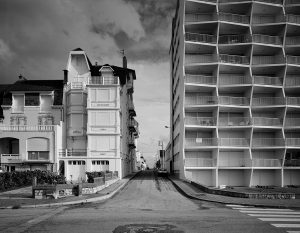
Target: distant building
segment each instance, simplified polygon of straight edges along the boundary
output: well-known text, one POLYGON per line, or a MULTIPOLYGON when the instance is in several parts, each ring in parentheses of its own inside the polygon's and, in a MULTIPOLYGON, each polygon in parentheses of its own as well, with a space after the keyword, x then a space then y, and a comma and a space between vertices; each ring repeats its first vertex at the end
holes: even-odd
POLYGON ((179 0, 172 26, 172 39, 170 49, 171 71, 171 137, 172 169, 180 178, 187 179, 209 186, 218 186, 222 185, 239 186, 273 185, 277 186, 300 185, 300 38, 300 1, 286 0, 233 0, 179 0))
POLYGON ((134 118, 136 114, 133 103, 133 83, 136 78, 135 71, 127 68, 126 60, 124 56, 124 68, 110 65, 93 65, 83 50, 77 49, 70 52, 66 70, 64 70, 64 80, 27 80, 21 77, 17 82, 11 85, 0 86, 2 106, 3 112, 0 125, 0 143, 1 165, 6 171, 34 169, 49 170, 64 174, 69 181, 85 180, 85 171, 117 171, 122 178, 134 170, 136 141, 139 135, 138 124, 134 118))

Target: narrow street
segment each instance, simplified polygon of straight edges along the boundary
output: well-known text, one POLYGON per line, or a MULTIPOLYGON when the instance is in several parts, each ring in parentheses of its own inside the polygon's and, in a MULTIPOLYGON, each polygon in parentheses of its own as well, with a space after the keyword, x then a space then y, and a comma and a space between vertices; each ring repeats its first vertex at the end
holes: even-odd
MULTIPOLYGON (((1 232, 97 232, 109 233, 162 232, 177 233, 222 232, 235 232, 242 233, 253 232, 257 233, 274 232, 286 232, 264 222, 223 205, 192 200, 188 199, 178 192, 167 178, 160 177, 156 177, 152 171, 144 171, 129 182, 127 186, 114 197, 106 202, 75 206, 66 208, 62 208, 46 218, 39 220, 22 230, 22 229, 11 231, 0 229, 1 232)), ((11 214, 11 218, 20 211, 25 211, 24 210, 7 210, 7 214, 11 214)), ((32 208, 32 212, 39 211, 32 208)), ((6 210, 1 210, 3 215, 6 210)))

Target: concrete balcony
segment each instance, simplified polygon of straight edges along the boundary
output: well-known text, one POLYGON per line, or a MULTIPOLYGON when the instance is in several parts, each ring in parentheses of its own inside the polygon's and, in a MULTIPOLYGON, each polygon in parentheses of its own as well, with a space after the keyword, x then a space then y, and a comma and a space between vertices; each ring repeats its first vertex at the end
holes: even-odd
POLYGON ((253 107, 268 106, 280 106, 285 105, 285 98, 283 97, 254 97, 252 100, 252 105, 253 107))
POLYGON ((216 126, 216 119, 213 117, 186 117, 185 120, 185 125, 194 126, 216 126))
POLYGON ((285 146, 285 142, 283 138, 253 138, 252 141, 252 148, 263 148, 272 147, 270 148, 279 147, 283 147, 285 146))
POLYGON ((220 21, 224 21, 233 23, 244 24, 249 24, 250 22, 250 17, 246 15, 233 14, 229 13, 219 12, 219 19, 220 21))
POLYGON ((284 139, 286 140, 286 146, 289 147, 300 147, 300 138, 288 138, 284 139))
POLYGON ((219 39, 218 43, 221 44, 236 44, 251 43, 251 36, 249 35, 222 35, 224 36, 219 36, 219 39))
POLYGON ((252 165, 252 163, 250 159, 245 158, 241 158, 239 159, 235 159, 231 161, 227 160, 219 160, 219 164, 217 165, 221 168, 232 167, 251 167, 252 165))
POLYGON ((300 24, 300 15, 287 14, 286 17, 286 22, 296 24, 300 24))
POLYGON ((259 85, 263 85, 278 86, 282 86, 283 82, 283 78, 276 77, 260 76, 255 76, 257 75, 253 76, 253 80, 254 84, 259 85))
POLYGON ((274 14, 275 15, 267 14, 262 15, 260 14, 254 14, 252 18, 252 24, 254 25, 271 24, 283 23, 285 22, 285 18, 284 15, 280 15, 274 14))
POLYGON ((186 106, 197 105, 216 105, 218 102, 218 100, 216 96, 205 96, 191 95, 187 95, 185 99, 185 104, 186 106))
POLYGON ((250 63, 250 58, 247 56, 232 55, 226 54, 220 54, 219 57, 219 62, 224 63, 236 64, 241 65, 249 65, 250 63))
POLYGON ((212 147, 217 146, 217 138, 185 138, 185 144, 186 148, 193 147, 212 147))
POLYGON ((216 85, 217 79, 216 77, 212 76, 199 75, 195 75, 187 74, 185 77, 185 83, 188 84, 205 85, 216 85))
POLYGON ((247 76, 233 75, 225 75, 227 76, 220 75, 219 79, 219 83, 218 83, 220 87, 224 86, 241 85, 248 85, 252 84, 252 82, 251 77, 247 76))
POLYGON ((211 54, 186 54, 185 57, 185 63, 186 65, 191 64, 197 64, 201 63, 205 64, 210 63, 217 63, 217 57, 211 54))
POLYGON ((136 148, 135 141, 134 137, 130 137, 128 140, 128 146, 131 148, 136 148))
POLYGON ((254 126, 268 126, 281 127, 283 123, 283 120, 280 118, 274 118, 258 117, 253 117, 252 120, 254 126))
POLYGON ((130 119, 129 122, 128 126, 131 132, 136 133, 134 134, 139 134, 139 126, 138 122, 134 119, 130 119))
MULTIPOLYGON (((285 41, 285 45, 288 46, 292 46, 294 45, 299 46, 300 42, 300 36, 290 36, 292 37, 287 36, 285 41)), ((300 2, 299 3, 300 5, 300 2)))
POLYGON ((290 160, 285 160, 284 162, 284 166, 287 167, 300 167, 300 159, 288 159, 290 160))
POLYGON ((185 161, 185 167, 199 168, 202 167, 215 167, 216 165, 216 161, 214 159, 204 158, 186 158, 185 161))
POLYGON ((245 138, 219 138, 219 146, 224 147, 249 147, 249 139, 245 138))
POLYGON ((85 90, 86 88, 85 83, 83 82, 70 82, 70 84, 69 82, 65 88, 66 91, 75 90, 85 90))
POLYGON ((289 64, 296 65, 300 65, 300 56, 295 56, 287 55, 286 58, 286 63, 289 64))
POLYGON ((250 102, 250 98, 244 97, 240 97, 224 96, 219 96, 219 104, 222 105, 227 105, 244 106, 249 106, 250 102))
POLYGON ((119 85, 119 78, 115 76, 108 77, 102 76, 91 76, 93 77, 89 77, 88 81, 88 85, 119 85))
POLYGON ((289 128, 300 127, 300 118, 286 118, 285 121, 285 127, 289 128))
POLYGON ((192 14, 185 14, 185 23, 199 23, 206 22, 217 21, 217 15, 212 13, 210 14, 205 13, 201 13, 197 14, 198 13, 194 13, 192 14))
POLYGON ((135 107, 134 106, 133 102, 129 102, 128 108, 129 112, 129 115, 135 117, 136 115, 135 107))
POLYGON ((300 78, 297 78, 300 76, 295 75, 291 76, 287 75, 285 81, 285 87, 291 87, 300 86, 300 78))
POLYGON ((281 37, 277 36, 273 36, 258 34, 254 34, 252 37, 252 42, 255 43, 259 43, 273 45, 282 45, 283 41, 281 37))
POLYGON ((64 150, 60 150, 59 153, 59 157, 86 157, 87 155, 87 150, 85 149, 66 149, 64 150))
POLYGON ((216 36, 207 34, 203 34, 187 32, 185 34, 185 41, 192 42, 208 43, 215 44, 216 42, 216 36))
POLYGON ((279 159, 253 159, 252 162, 252 166, 255 167, 281 167, 281 160, 279 159))
POLYGON ((15 132, 13 131, 20 132, 51 132, 55 130, 55 125, 37 125, 33 126, 23 125, 1 125, 0 123, 0 131, 10 131, 15 132))
POLYGON ((219 120, 218 124, 219 126, 228 127, 234 127, 232 126, 239 127, 249 126, 251 125, 251 121, 249 117, 220 117, 219 120))
POLYGON ((286 97, 287 103, 285 104, 289 105, 300 106, 300 97, 286 97))
POLYGON ((17 163, 21 163, 23 162, 22 157, 20 154, 1 154, 1 164, 8 164, 17 163))
POLYGON ((284 57, 282 56, 253 56, 252 65, 260 66, 263 65, 271 65, 280 64, 284 64, 286 63, 284 57))

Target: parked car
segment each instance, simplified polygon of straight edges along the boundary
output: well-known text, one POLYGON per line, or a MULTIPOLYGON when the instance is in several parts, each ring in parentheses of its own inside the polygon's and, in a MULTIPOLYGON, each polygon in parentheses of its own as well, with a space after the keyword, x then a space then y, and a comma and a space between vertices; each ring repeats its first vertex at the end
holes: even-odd
POLYGON ((168 174, 167 170, 165 169, 158 169, 157 174, 158 172, 158 176, 167 176, 168 174))

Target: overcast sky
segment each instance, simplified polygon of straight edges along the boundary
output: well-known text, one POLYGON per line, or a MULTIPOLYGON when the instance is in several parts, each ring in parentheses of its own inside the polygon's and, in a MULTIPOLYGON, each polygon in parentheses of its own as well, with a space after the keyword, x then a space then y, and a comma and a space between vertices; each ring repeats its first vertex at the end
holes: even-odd
POLYGON ((0 83, 14 83, 21 72, 27 79, 62 79, 68 56, 69 51, 79 47, 86 51, 93 64, 96 60, 99 64, 111 64, 121 66, 122 60, 119 50, 125 49, 128 62, 128 67, 136 71, 137 77, 135 84, 134 100, 141 133, 138 147, 148 160, 156 154, 158 147, 158 140, 168 141, 169 130, 163 126, 169 125, 169 59, 168 54, 171 35, 171 23, 177 0, 32 0, 0 0, 0 83))

